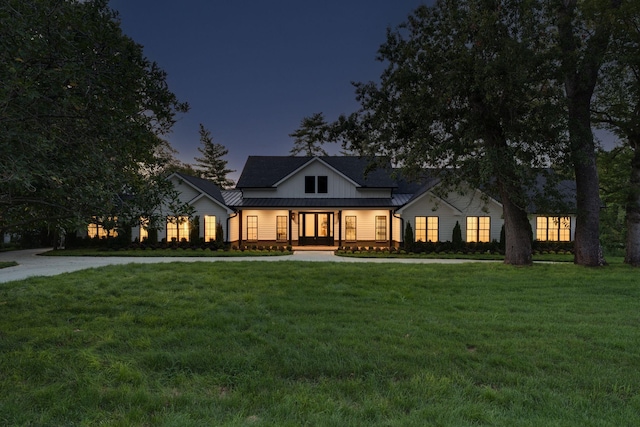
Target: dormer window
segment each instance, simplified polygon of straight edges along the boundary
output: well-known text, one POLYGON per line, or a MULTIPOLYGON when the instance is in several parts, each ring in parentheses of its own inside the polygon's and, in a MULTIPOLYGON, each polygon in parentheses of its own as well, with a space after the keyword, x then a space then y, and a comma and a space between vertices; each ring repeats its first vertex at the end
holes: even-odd
POLYGON ((324 194, 328 193, 328 177, 326 176, 318 176, 317 179, 317 192, 320 193, 324 193, 324 194))
POLYGON ((324 194, 328 193, 328 176, 305 176, 305 194, 313 194, 315 193, 324 194))
POLYGON ((305 176, 305 193, 315 193, 315 176, 305 176))

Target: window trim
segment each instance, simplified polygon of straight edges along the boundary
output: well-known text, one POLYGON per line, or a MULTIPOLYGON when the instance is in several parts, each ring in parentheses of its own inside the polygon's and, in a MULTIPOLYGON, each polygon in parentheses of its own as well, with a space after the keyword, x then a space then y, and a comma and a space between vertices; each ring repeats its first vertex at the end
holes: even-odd
POLYGON ((324 175, 322 176, 317 176, 317 186, 316 186, 318 195, 319 194, 327 194, 328 192, 328 176, 324 175))
POLYGON ((491 242, 491 216, 466 216, 466 242, 485 243, 491 242), (476 220, 476 224, 474 240, 469 239, 471 230, 475 230, 473 228, 469 229, 469 219, 473 219, 472 218, 476 220), (480 228, 480 220, 485 218, 488 219, 488 228, 480 228), (485 229, 488 233, 487 238, 489 240, 483 241, 480 239, 481 231, 485 231, 485 229))
POLYGON ((315 194, 316 192, 316 177, 314 176, 305 176, 305 194, 315 194))
POLYGON ((386 242, 387 240, 387 216, 376 216, 375 219, 375 241, 378 242, 386 242), (383 238, 381 238, 381 232, 385 233, 383 238), (380 225, 384 225, 381 228, 380 225))
POLYGON ((139 242, 144 242, 144 241, 149 239, 149 220, 150 219, 141 217, 139 221, 139 242))
POLYGON ((414 233, 414 241, 416 242, 420 241, 418 238, 419 230, 424 230, 424 238, 423 242, 432 242, 434 243, 439 242, 439 216, 415 216, 414 219, 415 228, 414 233), (424 228, 418 228, 418 219, 420 218, 424 219, 424 228), (435 220, 436 226, 434 227, 429 227, 429 223, 435 220), (429 239, 430 234, 435 233, 436 240, 429 239))
POLYGON ((357 216, 355 215, 347 215, 349 216, 345 216, 345 241, 350 242, 356 242, 357 240, 357 216), (354 238, 350 239, 349 233, 352 230, 349 226, 349 220, 352 219, 353 221, 353 225, 352 229, 353 233, 353 237, 354 238))
POLYGON ((287 233, 288 227, 287 216, 278 215, 276 218, 276 242, 287 242, 287 233), (280 237, 283 235, 285 237, 280 237))
POLYGON ((217 219, 215 215, 203 215, 204 228, 204 233, 203 235, 205 243, 206 242, 216 241, 217 224, 217 219), (211 218, 213 218, 213 223, 211 226, 211 218))
POLYGON ((536 217, 536 240, 548 242, 571 242, 571 229, 572 225, 571 216, 548 216, 540 215, 536 217), (554 230, 555 234, 557 238, 551 240, 549 230, 554 230), (550 223, 555 220, 557 220, 557 227, 550 227, 550 223), (539 227, 540 220, 544 220, 545 224, 545 227, 539 227), (566 233, 568 238, 564 240, 561 236, 566 233), (544 233, 544 238, 540 239, 542 230, 544 233), (562 227, 563 223, 568 224, 568 227, 562 227))
POLYGON ((256 215, 247 215, 247 226, 246 230, 247 234, 247 238, 246 241, 249 242, 257 242, 259 238, 258 231, 258 216, 256 215), (255 221, 255 225, 252 225, 251 222, 253 220, 255 221), (255 238, 251 235, 255 232, 255 238), (250 233, 250 230, 256 230, 254 231, 250 233))
POLYGON ((173 241, 173 237, 169 238, 170 228, 172 232, 174 227, 176 231, 176 242, 180 242, 184 240, 188 242, 190 241, 190 217, 183 215, 179 216, 168 216, 166 222, 166 226, 165 231, 166 241, 169 243, 173 241), (176 218, 176 223, 170 221, 170 218, 176 218), (180 222, 180 218, 185 219, 184 221, 180 222), (185 232, 185 235, 181 235, 181 232, 185 232))

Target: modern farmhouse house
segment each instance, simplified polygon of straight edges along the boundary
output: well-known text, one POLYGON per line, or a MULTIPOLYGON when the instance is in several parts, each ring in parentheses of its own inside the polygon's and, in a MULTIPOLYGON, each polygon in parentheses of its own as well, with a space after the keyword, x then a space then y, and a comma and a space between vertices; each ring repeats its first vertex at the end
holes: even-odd
MULTIPOLYGON (((449 194, 445 197, 436 195, 438 180, 432 179, 417 185, 394 178, 391 168, 379 168, 369 171, 370 162, 365 158, 340 156, 304 157, 280 156, 249 156, 235 190, 221 190, 207 180, 176 173, 169 177, 181 195, 181 199, 196 208, 193 218, 198 220, 199 237, 207 241, 216 239, 216 224, 220 224, 226 242, 236 245, 349 246, 397 246, 402 243, 406 224, 411 223, 416 241, 451 241, 456 222, 460 225, 463 239, 468 242, 487 242, 499 239, 503 223, 501 203, 478 189, 471 188, 463 194, 449 194)), ((565 212, 539 212, 529 214, 534 238, 543 241, 573 241, 575 225, 575 215, 565 212)), ((170 218, 165 229, 159 232, 159 239, 176 240, 191 239, 188 218, 170 218)), ((144 226, 133 232, 133 237, 143 240, 145 236, 144 226)))

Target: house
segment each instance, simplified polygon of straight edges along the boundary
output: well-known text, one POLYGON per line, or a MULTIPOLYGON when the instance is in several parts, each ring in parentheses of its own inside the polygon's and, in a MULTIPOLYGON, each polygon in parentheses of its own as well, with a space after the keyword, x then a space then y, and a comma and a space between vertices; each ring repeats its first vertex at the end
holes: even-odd
MULTIPOLYGON (((265 156, 249 156, 234 190, 221 190, 209 181, 177 173, 169 177, 180 194, 180 199, 196 209, 191 221, 186 218, 169 218, 165 230, 160 231, 159 238, 170 240, 190 239, 190 227, 198 226, 200 238, 208 241, 215 238, 215 224, 220 223, 227 242, 236 245, 348 246, 399 246, 402 242, 406 224, 411 223, 416 241, 450 241, 456 222, 460 225, 463 239, 468 242, 488 242, 499 239, 503 223, 501 202, 479 189, 472 188, 460 193, 440 194, 438 179, 429 179, 417 185, 397 178, 389 165, 372 168, 369 159, 356 157, 323 156, 319 157, 265 156)), ((575 215, 569 213, 542 212, 529 214, 532 229, 536 240, 572 241, 575 230, 575 215)), ((565 198, 573 197, 571 182, 565 184, 565 198)), ((140 228, 136 237, 144 240, 144 227, 140 228)))

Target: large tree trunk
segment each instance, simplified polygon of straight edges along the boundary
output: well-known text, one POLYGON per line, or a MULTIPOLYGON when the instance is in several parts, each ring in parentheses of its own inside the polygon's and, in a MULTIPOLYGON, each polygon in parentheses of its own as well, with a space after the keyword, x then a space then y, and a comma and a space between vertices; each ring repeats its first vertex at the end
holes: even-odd
POLYGON ((640 137, 638 141, 631 141, 635 151, 631 166, 631 173, 629 195, 626 211, 627 237, 626 242, 626 253, 624 262, 633 266, 640 267, 640 137))
MULTIPOLYGON (((573 163, 577 188, 576 201, 577 214, 575 236, 575 264, 587 266, 601 266, 606 264, 602 252, 599 240, 599 216, 600 206, 599 189, 594 140, 591 128, 591 101, 597 81, 599 71, 608 48, 611 31, 609 21, 603 19, 596 24, 590 36, 580 46, 577 41, 579 31, 574 28, 578 5, 577 0, 567 0, 558 8, 559 43, 563 53, 561 60, 564 71, 564 82, 568 106, 568 120, 571 158, 573 163)), ((619 7, 619 0, 612 0, 609 7, 614 8, 619 7)))
POLYGON ((503 189, 501 192, 505 230, 505 256, 504 263, 512 265, 532 265, 532 260, 531 226, 525 210, 513 203, 508 192, 503 189))
POLYGON ((575 93, 569 99, 569 118, 570 146, 576 182, 576 223, 574 247, 575 251, 574 262, 579 265, 590 266, 601 266, 606 264, 602 252, 599 239, 600 202, 598 172, 597 174, 595 147, 590 118, 590 93, 575 93))

